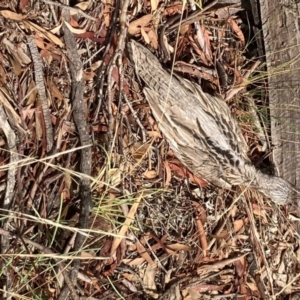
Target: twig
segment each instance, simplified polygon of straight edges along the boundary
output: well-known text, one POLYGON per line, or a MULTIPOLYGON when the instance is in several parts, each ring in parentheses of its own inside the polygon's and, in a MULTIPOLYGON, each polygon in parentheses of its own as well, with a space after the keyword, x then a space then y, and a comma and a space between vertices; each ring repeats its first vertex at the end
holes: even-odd
MULTIPOLYGON (((122 7, 120 15, 120 31, 117 48, 116 49, 114 55, 111 60, 110 65, 108 69, 108 109, 109 113, 108 120, 108 133, 107 131, 108 139, 108 151, 110 151, 112 147, 112 140, 113 142, 112 133, 112 127, 114 119, 112 112, 112 95, 111 91, 112 85, 112 73, 113 69, 116 65, 116 62, 118 62, 118 67, 121 78, 122 74, 121 73, 122 65, 122 56, 125 46, 125 41, 127 33, 127 24, 126 26, 127 11, 128 5, 129 7, 130 0, 125 0, 122 7)), ((122 83, 122 79, 120 78, 120 83, 122 83)), ((120 86, 120 91, 122 90, 122 86, 120 86)))
MULTIPOLYGON (((75 38, 67 26, 63 24, 64 37, 67 50, 67 55, 71 63, 70 67, 72 82, 71 97, 71 101, 73 109, 73 117, 78 131, 80 142, 82 146, 87 146, 92 144, 91 138, 88 133, 88 125, 85 118, 84 101, 83 93, 84 89, 83 74, 83 65, 77 50, 75 38)), ((82 176, 80 183, 80 207, 79 228, 88 228, 88 217, 92 207, 91 193, 89 176, 91 175, 91 164, 92 156, 91 147, 86 147, 80 151, 80 169, 81 173, 88 176, 82 176)), ((79 253, 84 241, 85 237, 81 234, 78 233, 75 240, 74 251, 79 253)), ((80 264, 80 260, 74 260, 73 265, 73 269, 71 275, 71 279, 76 285, 76 280, 80 264)), ((69 11, 63 10, 62 14, 66 22, 69 22, 70 18, 69 11)), ((62 292, 65 293, 64 291, 70 287, 65 287, 62 292)))
MULTIPOLYGON (((204 53, 207 54, 207 47, 204 36, 199 20, 198 20, 194 22, 194 25, 196 30, 196 34, 199 45, 204 53)), ((190 2, 191 9, 192 11, 196 11, 196 6, 193 0, 188 1, 190 2)))
POLYGON ((78 8, 72 7, 62 4, 61 3, 48 0, 42 0, 43 2, 51 5, 55 5, 62 8, 67 10, 76 12, 76 13, 80 14, 88 19, 95 21, 97 21, 97 18, 95 18, 87 14, 80 9, 78 8))
MULTIPOLYGON (((105 77, 105 75, 107 71, 107 66, 103 59, 103 61, 100 67, 97 72, 97 76, 95 77, 99 78, 98 81, 96 88, 96 94, 98 95, 96 103, 97 102, 98 103, 97 107, 95 111, 93 122, 97 122, 100 109, 102 105, 102 101, 104 96, 103 89, 105 77)), ((115 35, 115 33, 117 29, 117 21, 119 13, 119 1, 116 1, 114 11, 111 22, 111 29, 112 27, 103 55, 104 58, 109 52, 109 50, 111 46, 112 40, 115 35)))
POLYGON ((140 120, 137 115, 136 111, 133 108, 130 101, 128 99, 126 95, 125 94, 123 95, 126 102, 131 112, 133 117, 140 128, 142 133, 142 140, 144 144, 146 141, 146 131, 140 120))

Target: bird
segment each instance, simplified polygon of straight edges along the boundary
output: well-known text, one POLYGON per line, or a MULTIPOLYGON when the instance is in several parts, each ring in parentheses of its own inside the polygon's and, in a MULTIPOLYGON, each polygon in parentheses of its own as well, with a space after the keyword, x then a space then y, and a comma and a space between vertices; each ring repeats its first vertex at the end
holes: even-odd
POLYGON ((204 179, 214 185, 221 188, 230 189, 234 186, 241 185, 257 190, 277 204, 282 205, 290 203, 295 197, 297 192, 293 185, 282 178, 266 174, 254 167, 247 155, 247 146, 237 122, 226 103, 221 97, 203 92, 201 86, 177 75, 171 73, 163 67, 155 55, 141 44, 134 40, 129 40, 128 47, 129 57, 137 76, 144 84, 143 92, 162 133, 168 142, 176 157, 180 160, 182 164, 196 176, 204 179))

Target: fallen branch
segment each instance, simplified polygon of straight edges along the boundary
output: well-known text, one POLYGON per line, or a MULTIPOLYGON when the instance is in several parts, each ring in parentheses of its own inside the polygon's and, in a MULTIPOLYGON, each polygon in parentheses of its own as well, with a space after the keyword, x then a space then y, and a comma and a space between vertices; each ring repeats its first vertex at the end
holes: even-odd
MULTIPOLYGON (((71 97, 70 97, 73 110, 74 121, 78 131, 80 142, 82 146, 87 146, 93 144, 88 133, 88 125, 85 117, 84 100, 83 93, 84 89, 83 74, 83 64, 77 51, 77 46, 76 41, 72 33, 65 23, 64 23, 62 27, 64 33, 64 37, 67 50, 67 55, 70 62, 70 67, 72 82, 71 93, 71 97)), ((80 189, 79 194, 80 200, 80 214, 78 228, 87 228, 88 224, 88 217, 92 207, 91 193, 89 176, 91 175, 91 167, 92 155, 91 148, 88 147, 81 150, 80 155, 80 170, 83 175, 80 181, 80 189)), ((80 264, 80 260, 73 260, 73 269, 71 275, 71 279, 76 286, 76 281, 80 264)), ((80 252, 85 238, 82 234, 78 233, 75 241, 74 250, 76 252, 80 252)), ((66 22, 70 21, 69 11, 63 10, 62 14, 66 22)), ((69 286, 65 286, 59 298, 60 299, 65 299, 65 293, 69 290, 69 286)), ((75 299, 80 296, 72 295, 75 299)))

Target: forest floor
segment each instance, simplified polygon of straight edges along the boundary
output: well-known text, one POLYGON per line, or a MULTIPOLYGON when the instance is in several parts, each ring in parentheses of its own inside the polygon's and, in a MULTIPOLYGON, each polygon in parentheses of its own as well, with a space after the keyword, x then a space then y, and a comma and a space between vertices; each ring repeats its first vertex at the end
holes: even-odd
POLYGON ((0 152, 0 188, 2 200, 0 291, 6 299, 126 299, 289 299, 300 290, 299 269, 300 250, 297 228, 287 207, 279 206, 246 187, 235 187, 231 190, 221 190, 196 177, 175 157, 163 136, 143 94, 143 85, 136 77, 125 46, 129 39, 135 39, 153 52, 165 67, 201 85, 206 92, 221 94, 237 120, 249 148, 248 155, 256 167, 272 174, 271 141, 269 137, 268 92, 263 57, 257 57, 256 38, 251 32, 251 19, 239 5, 217 4, 215 0, 207 3, 146 1, 82 1, 71 7, 53 1, 3 0, 0 11, 0 152))

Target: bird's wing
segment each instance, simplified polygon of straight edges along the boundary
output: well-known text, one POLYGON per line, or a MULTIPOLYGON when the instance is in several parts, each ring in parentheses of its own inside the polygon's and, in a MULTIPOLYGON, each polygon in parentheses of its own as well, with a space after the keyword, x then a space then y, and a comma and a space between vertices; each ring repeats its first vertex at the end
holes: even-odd
MULTIPOLYGON (((247 150, 247 145, 242 135, 239 127, 228 106, 225 102, 221 97, 213 96, 209 94, 203 92, 202 88, 199 85, 182 78, 179 79, 186 88, 197 97, 199 101, 204 110, 205 108, 207 113, 213 115, 214 120, 217 124, 221 131, 223 136, 227 137, 227 140, 230 145, 231 149, 233 150, 246 160, 248 161, 247 150)), ((199 120, 199 121, 201 125, 201 120, 199 120)))

